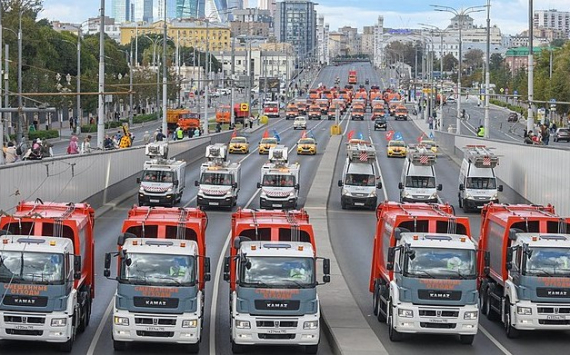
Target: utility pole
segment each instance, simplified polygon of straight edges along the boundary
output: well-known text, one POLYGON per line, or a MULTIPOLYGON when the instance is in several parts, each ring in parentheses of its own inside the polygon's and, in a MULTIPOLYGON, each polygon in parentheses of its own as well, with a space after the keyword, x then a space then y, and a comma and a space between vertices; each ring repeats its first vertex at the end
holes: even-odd
POLYGON ((129 127, 133 127, 133 57, 132 44, 132 40, 131 42, 130 54, 129 63, 129 127))
POLYGON ((231 88, 230 109, 230 125, 235 127, 234 99, 235 75, 235 38, 236 37, 232 36, 231 49, 231 88))
POLYGON ((534 84, 533 75, 534 69, 533 46, 533 0, 529 0, 529 43, 528 66, 528 109, 527 128, 527 132, 528 132, 534 129, 534 115, 533 102, 534 84))
POLYGON ((80 26, 78 29, 77 52, 77 71, 76 86, 77 86, 76 90, 77 94, 76 103, 76 107, 78 119, 78 123, 75 131, 79 134, 80 132, 80 128, 82 124, 82 117, 83 119, 81 104, 81 94, 80 96, 81 90, 81 41, 82 31, 80 26))
MULTIPOLYGON (((1 113, 0 120, 0 148, 4 148, 4 125, 5 121, 4 117, 4 113, 1 113)), ((2 49, 2 34, 3 36, 2 29, 2 6, 0 6, 0 73, 2 72, 1 68, 2 58, 1 47, 2 49)), ((5 163, 4 158, 4 154, 0 154, 0 165, 3 165, 5 163)), ((0 77, 0 94, 2 90, 2 81, 0 77)))
POLYGON ((205 19, 206 21, 206 40, 207 38, 206 47, 206 59, 205 65, 206 71, 205 75, 206 77, 206 83, 204 99, 205 103, 204 104, 204 111, 203 130, 203 134, 208 134, 209 127, 208 114, 208 107, 209 103, 208 99, 209 85, 209 74, 210 70, 209 61, 210 56, 209 49, 209 44, 210 40, 209 35, 209 19, 205 19))
POLYGON ((105 65, 104 58, 105 60, 104 47, 104 36, 105 6, 105 0, 101 0, 100 21, 100 34, 99 38, 100 42, 99 51, 99 69, 98 92, 98 114, 97 137, 97 144, 98 148, 103 149, 104 147, 104 133, 105 111, 104 91, 105 79, 105 65))
POLYGON ((490 136, 490 125, 489 110, 490 88, 490 0, 487 0, 487 25, 486 61, 485 68, 486 66, 485 81, 484 114, 484 137, 488 139, 490 136))
POLYGON ((18 115, 19 120, 18 131, 18 136, 19 142, 23 142, 26 143, 28 137, 28 133, 27 116, 23 114, 22 110, 23 106, 22 95, 22 10, 21 6, 24 4, 20 3, 19 14, 18 42, 18 107, 19 110, 18 115))
POLYGON ((163 28, 163 47, 162 60, 163 70, 162 72, 163 76, 162 80, 163 86, 163 91, 162 95, 163 99, 162 106, 162 127, 163 133, 168 136, 167 117, 167 84, 166 53, 167 45, 166 47, 167 35, 167 27, 166 4, 166 0, 164 0, 164 9, 163 7, 164 14, 163 21, 164 19, 163 28))

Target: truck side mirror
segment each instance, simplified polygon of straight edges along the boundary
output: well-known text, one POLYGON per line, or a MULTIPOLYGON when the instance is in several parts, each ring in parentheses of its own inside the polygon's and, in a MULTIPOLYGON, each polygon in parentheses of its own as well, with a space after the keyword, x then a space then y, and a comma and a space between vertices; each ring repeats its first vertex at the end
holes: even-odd
POLYGON ((341 187, 343 186, 342 180, 338 180, 338 186, 341 187))
POLYGON ((442 187, 443 189, 442 184, 438 184, 437 189, 438 191, 442 191, 442 187))
POLYGON ((197 187, 201 186, 200 185, 199 181, 195 180, 194 185, 197 187))
POLYGON ((511 270, 512 268, 512 260, 511 262, 513 255, 513 249, 514 248, 510 247, 507 249, 506 262, 506 266, 507 270, 511 270))
POLYGON ((299 190, 300 189, 300 185, 298 184, 295 185, 295 190, 299 190))
POLYGON ((82 273, 81 267, 82 269, 81 256, 79 255, 74 255, 74 279, 77 280, 81 279, 82 273))
POLYGON ((326 274, 330 274, 330 259, 323 259, 323 274, 328 275, 326 274))
POLYGON ((204 279, 206 282, 211 280, 210 269, 210 259, 209 257, 205 257, 204 262, 204 279))
POLYGON ((497 189, 497 191, 502 192, 503 190, 503 185, 499 185, 497 189))
POLYGON ((224 264, 223 277, 224 281, 229 281, 230 279, 230 258, 229 256, 224 258, 224 264))
POLYGON ((401 241, 401 236, 402 230, 398 227, 397 226, 394 230, 394 239, 399 241, 400 239, 401 241))
POLYGON ((110 273, 111 257, 111 253, 107 253, 105 254, 104 265, 104 277, 110 277, 110 273))
POLYGON ((125 243, 128 238, 137 238, 137 236, 135 234, 127 232, 124 233, 120 235, 119 236, 117 240, 117 245, 122 247, 125 243))
POLYGON ((235 183, 232 183, 232 188, 236 189, 238 186, 237 182, 233 182, 235 183))
POLYGON ((391 270, 393 269, 393 265, 395 257, 395 247, 390 247, 388 250, 388 264, 392 264, 392 269, 389 270, 391 270))
POLYGON ((136 183, 139 184, 141 183, 141 180, 139 176, 137 179, 136 177, 136 183))
POLYGON ((402 182, 399 182, 398 187, 401 191, 404 187, 402 182))
POLYGON ((257 186, 258 189, 262 187, 261 183, 259 182, 258 181, 257 186))
POLYGON ((459 185, 459 190, 462 191, 465 189, 464 184, 462 183, 460 184, 459 185))
POLYGON ((377 189, 382 189, 382 182, 378 182, 376 186, 377 189))
POLYGON ((179 184, 179 180, 175 180, 173 183, 174 186, 178 186, 179 184))

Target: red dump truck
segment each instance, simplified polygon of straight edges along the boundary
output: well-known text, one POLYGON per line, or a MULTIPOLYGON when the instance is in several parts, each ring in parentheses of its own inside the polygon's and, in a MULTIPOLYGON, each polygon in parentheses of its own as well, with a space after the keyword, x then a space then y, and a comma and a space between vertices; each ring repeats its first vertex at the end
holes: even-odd
POLYGON ((480 252, 478 262, 480 281, 479 292, 481 300, 481 311, 491 320, 500 320, 504 325, 507 337, 516 338, 522 330, 570 330, 570 233, 570 218, 557 216, 553 206, 529 205, 519 204, 513 205, 489 203, 483 207, 481 214, 481 231, 479 243, 480 252))
POLYGON ((471 240, 469 218, 454 216, 452 206, 445 204, 407 203, 385 202, 378 205, 376 213, 377 221, 373 250, 369 289, 373 296, 373 312, 380 322, 387 322, 390 341, 401 341, 404 333, 430 333, 459 335, 461 343, 471 344, 478 329, 478 304, 476 256, 478 246, 471 240))
POLYGON ((357 71, 355 70, 350 70, 348 76, 348 84, 353 85, 357 84, 357 71))
POLYGON ((20 202, 12 215, 0 214, 0 289, 2 290, 0 308, 0 340, 41 341, 59 344, 60 351, 71 352, 76 334, 84 331, 89 323, 95 291, 94 251, 94 209, 86 203, 65 203, 45 202, 38 199, 34 202, 20 202))
MULTIPOLYGON (((322 284, 317 281, 317 262, 314 232, 307 213, 302 210, 298 211, 256 210, 240 209, 232 214, 230 256, 225 258, 224 279, 230 283, 230 321, 232 352, 237 353, 245 352, 248 345, 299 345, 304 347, 305 353, 317 353, 320 336, 320 307, 315 286, 322 284)), ((330 262, 327 258, 323 262, 323 282, 330 282, 330 262)))

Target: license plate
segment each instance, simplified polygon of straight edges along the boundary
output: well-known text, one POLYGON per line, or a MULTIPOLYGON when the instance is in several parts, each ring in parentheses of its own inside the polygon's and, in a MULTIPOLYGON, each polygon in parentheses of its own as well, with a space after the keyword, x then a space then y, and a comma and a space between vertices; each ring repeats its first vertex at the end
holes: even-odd
POLYGON ((355 206, 363 206, 366 205, 362 202, 357 202, 356 201, 355 206))
POLYGON ((484 207, 482 206, 477 206, 477 209, 481 209, 484 207))
POLYGON ((220 205, 219 204, 219 202, 209 202, 209 205, 216 206, 220 205))
POLYGON ((157 199, 150 199, 150 202, 153 203, 159 203, 159 200, 157 199))
POLYGON ((547 315, 547 319, 550 320, 565 320, 566 318, 566 316, 560 315, 547 315))
POLYGON ((429 319, 429 322, 434 323, 446 323, 449 321, 446 319, 429 319))
POLYGON ((147 327, 146 330, 149 331, 163 331, 166 329, 162 327, 147 327))
POLYGON ((268 333, 273 334, 285 334, 286 332, 285 330, 275 329, 271 329, 267 330, 268 333))
POLYGON ((282 205, 280 204, 272 204, 272 207, 282 207, 282 205))
POLYGON ((15 329, 22 330, 32 330, 34 329, 33 326, 17 325, 16 324, 15 329))

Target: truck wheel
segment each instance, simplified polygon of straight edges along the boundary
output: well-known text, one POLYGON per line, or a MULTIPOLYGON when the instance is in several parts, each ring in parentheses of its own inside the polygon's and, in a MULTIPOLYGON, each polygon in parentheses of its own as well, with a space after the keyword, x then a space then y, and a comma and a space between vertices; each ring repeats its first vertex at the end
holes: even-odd
POLYGON ((488 287, 485 294, 486 301, 485 304, 485 309, 486 307, 485 313, 487 317, 487 319, 491 321, 495 321, 499 319, 499 315, 492 308, 492 302, 491 289, 488 287))
POLYGON ((62 352, 66 352, 68 353, 72 351, 74 340, 74 336, 72 336, 69 340, 64 343, 60 344, 59 349, 62 352))
POLYGON ((126 350, 127 346, 127 342, 124 342, 113 340, 113 349, 116 351, 122 351, 126 350))
POLYGON ((467 203, 464 201, 462 201, 462 206, 464 213, 466 213, 470 212, 470 210, 467 203))
POLYGON ((510 301, 508 298, 506 301, 506 303, 504 321, 504 325, 507 337, 507 338, 511 339, 518 338, 519 334, 518 330, 512 326, 511 322, 510 301))
POLYGON ((231 342, 232 353, 236 354, 240 354, 244 352, 245 351, 245 347, 244 346, 240 344, 236 344, 232 339, 231 342))
POLYGON ((318 344, 316 345, 308 345, 304 346, 304 352, 307 354, 317 354, 318 350, 318 344))
POLYGON ((460 335, 460 340, 461 344, 468 345, 472 345, 472 344, 474 340, 475 335, 460 335))
POLYGON ((393 318, 393 316, 392 311, 393 313, 391 302, 389 302, 387 306, 388 310, 388 321, 389 335, 389 339, 393 342, 399 342, 402 340, 403 336, 401 333, 394 329, 393 318))
POLYGON ((186 349, 188 353, 193 354, 198 353, 200 348, 199 343, 195 343, 197 344, 190 344, 186 345, 186 349))
POLYGON ((347 209, 347 207, 346 203, 345 203, 341 201, 341 207, 343 210, 347 209))
POLYGON ((458 194, 458 204, 459 208, 463 208, 463 204, 461 196, 458 194))

